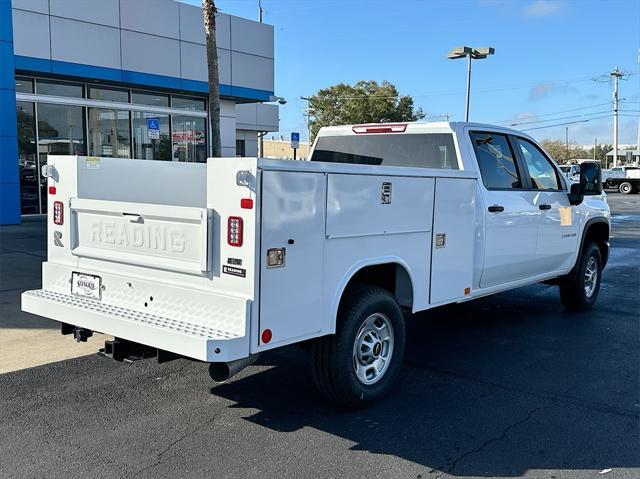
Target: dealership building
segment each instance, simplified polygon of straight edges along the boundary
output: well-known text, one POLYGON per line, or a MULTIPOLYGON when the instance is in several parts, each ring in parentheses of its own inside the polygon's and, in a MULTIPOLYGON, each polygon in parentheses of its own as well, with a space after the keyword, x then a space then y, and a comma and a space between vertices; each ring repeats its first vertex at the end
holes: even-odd
MULTIPOLYGON (((0 224, 19 224, 21 214, 46 214, 46 183, 38 173, 49 155, 82 155, 164 161, 204 162, 210 154, 211 132, 207 109, 207 61, 201 8, 172 0, 0 0, 0 224)), ((220 132, 223 156, 257 156, 259 133, 278 131, 278 108, 274 101, 274 35, 272 26, 221 13, 217 17, 217 34, 221 103, 221 123, 220 132)))

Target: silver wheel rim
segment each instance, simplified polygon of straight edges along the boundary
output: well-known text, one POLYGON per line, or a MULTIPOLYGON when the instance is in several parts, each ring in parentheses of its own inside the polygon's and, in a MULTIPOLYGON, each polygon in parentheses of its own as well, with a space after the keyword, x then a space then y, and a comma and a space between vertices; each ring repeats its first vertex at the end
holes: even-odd
POLYGON ((374 313, 365 319, 355 339, 353 350, 353 365, 356 376, 360 382, 366 385, 370 385, 379 381, 387 371, 393 355, 394 345, 394 337, 393 328, 388 317, 381 313, 374 313))
POLYGON ((630 191, 630 185, 628 185, 625 183, 621 185, 621 188, 620 188, 623 193, 630 191))
POLYGON ((597 263, 595 257, 591 256, 588 261, 585 271, 584 278, 584 288, 585 294, 587 298, 591 298, 595 291, 597 283, 598 277, 598 268, 597 263))

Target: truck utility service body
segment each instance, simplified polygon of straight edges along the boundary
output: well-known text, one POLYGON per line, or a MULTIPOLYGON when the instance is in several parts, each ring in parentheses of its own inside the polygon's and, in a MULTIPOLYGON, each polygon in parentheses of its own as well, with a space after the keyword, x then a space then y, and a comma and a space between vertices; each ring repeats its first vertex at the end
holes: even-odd
POLYGON ((571 184, 528 136, 510 129, 467 123, 405 123, 322 128, 317 138, 310 162, 245 158, 213 158, 205 164, 174 163, 110 158, 48 156, 48 260, 43 265, 43 288, 22 293, 22 310, 63 322, 67 332, 102 332, 127 341, 208 363, 247 365, 259 352, 315 338, 318 367, 325 368, 343 353, 331 338, 351 334, 353 357, 352 385, 345 377, 315 380, 320 388, 331 386, 330 399, 352 405, 374 400, 387 391, 394 376, 404 348, 404 328, 396 317, 401 306, 415 312, 446 304, 459 302, 550 279, 565 284, 567 303, 580 306, 575 291, 586 290, 588 307, 594 301, 608 250, 609 210, 602 189, 587 192, 589 185, 571 184), (595 244, 599 261, 589 280, 578 270, 587 244, 595 244), (340 321, 357 321, 352 333, 344 332, 340 321), (375 298, 384 300, 379 312, 374 309, 375 298), (361 321, 352 319, 362 311, 369 311, 361 321))
POLYGON ((613 168, 607 178, 605 183, 608 188, 617 188, 620 193, 625 194, 636 193, 640 192, 640 167, 625 166, 623 167, 619 167, 613 168))

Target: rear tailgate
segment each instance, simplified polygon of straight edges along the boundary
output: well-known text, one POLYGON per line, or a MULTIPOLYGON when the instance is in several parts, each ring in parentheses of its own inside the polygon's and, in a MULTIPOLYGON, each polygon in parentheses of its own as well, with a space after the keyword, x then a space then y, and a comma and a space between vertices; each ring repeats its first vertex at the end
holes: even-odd
POLYGON ((43 289, 23 292, 22 309, 28 312, 204 361, 229 361, 249 355, 254 301, 256 229, 256 160, 216 159, 205 165, 177 164, 168 169, 161 163, 118 159, 50 156, 48 169, 49 205, 50 214, 48 220, 48 261, 43 263, 43 289), (232 217, 243 219, 244 240, 235 245, 230 243, 228 223, 232 217))
POLYGON ((125 263, 197 275, 201 275, 211 269, 212 260, 210 248, 212 212, 205 208, 145 204, 74 198, 70 202, 71 216, 71 253, 75 256, 125 263))

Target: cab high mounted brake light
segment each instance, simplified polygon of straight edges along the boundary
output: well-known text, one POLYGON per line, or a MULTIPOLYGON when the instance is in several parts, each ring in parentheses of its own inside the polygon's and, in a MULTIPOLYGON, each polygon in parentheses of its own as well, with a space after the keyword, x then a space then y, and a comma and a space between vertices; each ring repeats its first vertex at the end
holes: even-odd
POLYGON ((406 131, 407 124, 373 124, 371 125, 358 125, 352 127, 352 131, 357 134, 372 133, 401 133, 406 131))
POLYGON ((53 204, 53 221, 55 225, 63 225, 64 219, 64 207, 62 202, 60 201, 55 201, 53 204))
POLYGON ((233 216, 228 218, 227 227, 227 241, 230 246, 240 247, 243 243, 243 221, 241 217, 233 216))

